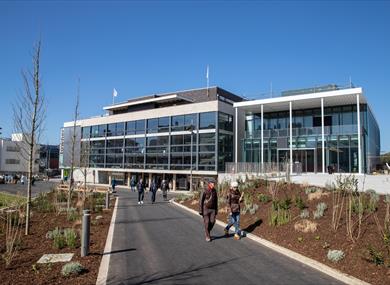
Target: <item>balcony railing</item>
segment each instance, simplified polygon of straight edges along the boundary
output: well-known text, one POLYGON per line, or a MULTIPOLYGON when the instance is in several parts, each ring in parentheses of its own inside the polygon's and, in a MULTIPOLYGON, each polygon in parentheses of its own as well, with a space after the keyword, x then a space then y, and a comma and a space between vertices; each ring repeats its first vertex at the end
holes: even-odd
MULTIPOLYGON (((346 135, 357 134, 358 130, 357 125, 338 125, 334 126, 324 126, 324 135, 346 135)), ((310 128, 292 128, 292 137, 301 136, 309 136, 313 135, 317 136, 322 134, 322 127, 314 127, 310 128)), ((265 138, 290 137, 290 131, 287 127, 287 129, 268 129, 263 131, 263 137, 265 138)), ((261 138, 261 130, 256 130, 251 132, 246 130, 245 134, 245 138, 261 138)))

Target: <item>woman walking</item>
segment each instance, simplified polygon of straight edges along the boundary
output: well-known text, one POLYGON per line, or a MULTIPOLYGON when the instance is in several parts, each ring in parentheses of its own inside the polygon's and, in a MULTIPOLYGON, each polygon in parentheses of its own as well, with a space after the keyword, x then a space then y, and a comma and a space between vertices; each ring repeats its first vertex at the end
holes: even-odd
POLYGON ((211 241, 211 237, 210 233, 215 223, 217 212, 218 214, 218 199, 216 190, 213 182, 209 182, 207 188, 204 190, 200 199, 199 212, 200 215, 203 216, 204 221, 204 225, 206 237, 206 241, 209 242, 211 241))
POLYGON ((235 240, 239 240, 241 236, 240 223, 240 202, 241 204, 243 198, 243 194, 241 194, 238 188, 238 183, 234 181, 234 182, 231 183, 231 187, 229 191, 229 193, 227 197, 227 203, 230 209, 230 218, 225 228, 225 235, 228 236, 230 227, 234 225, 235 229, 235 233, 234 238, 235 240))

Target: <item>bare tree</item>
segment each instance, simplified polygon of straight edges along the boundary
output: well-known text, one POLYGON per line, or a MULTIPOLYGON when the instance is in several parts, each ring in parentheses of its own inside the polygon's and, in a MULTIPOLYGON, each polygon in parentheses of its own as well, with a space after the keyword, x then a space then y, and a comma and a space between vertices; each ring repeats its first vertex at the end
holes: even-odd
POLYGON ((85 200, 85 193, 87 189, 87 178, 89 171, 89 165, 90 145, 90 140, 86 141, 83 141, 81 144, 80 155, 80 165, 79 169, 83 177, 84 181, 83 185, 84 191, 83 197, 85 200))
POLYGON ((46 108, 45 99, 41 91, 40 65, 41 47, 41 41, 40 39, 34 47, 32 56, 33 62, 33 71, 22 71, 22 77, 24 88, 17 98, 15 104, 13 105, 14 123, 14 127, 15 131, 21 134, 20 140, 22 145, 20 148, 20 153, 28 162, 28 166, 27 201, 26 212, 25 235, 29 235, 31 198, 31 192, 33 173, 33 168, 35 161, 37 146, 36 142, 38 142, 43 131, 43 126, 46 115, 46 108))
POLYGON ((74 180, 73 176, 75 165, 75 148, 77 141, 77 135, 76 130, 77 132, 77 123, 79 116, 79 107, 80 87, 80 80, 78 80, 77 93, 76 97, 76 101, 74 113, 74 118, 72 135, 71 146, 71 156, 70 175, 70 179, 68 192, 67 207, 68 212, 69 212, 71 205, 71 199, 74 186, 74 180))

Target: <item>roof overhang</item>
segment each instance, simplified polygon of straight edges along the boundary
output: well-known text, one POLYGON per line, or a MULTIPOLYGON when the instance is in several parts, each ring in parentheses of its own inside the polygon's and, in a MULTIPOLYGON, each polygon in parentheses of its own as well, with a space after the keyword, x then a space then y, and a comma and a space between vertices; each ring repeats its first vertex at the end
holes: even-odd
POLYGON ((104 110, 113 110, 126 108, 130 106, 134 106, 139 105, 151 103, 166 103, 180 101, 193 102, 193 100, 176 94, 170 94, 172 95, 157 96, 153 98, 151 98, 136 100, 128 102, 125 102, 109 106, 103 107, 104 110))
POLYGON ((368 102, 363 95, 363 90, 360 88, 351 88, 324 92, 305 94, 290 96, 279 97, 256 100, 233 103, 235 104, 233 106, 248 113, 259 113, 262 104, 264 112, 286 111, 289 110, 289 103, 292 102, 292 109, 305 109, 321 107, 321 99, 324 98, 324 107, 348 105, 356 104, 357 100, 357 95, 359 95, 359 101, 364 104, 368 102))

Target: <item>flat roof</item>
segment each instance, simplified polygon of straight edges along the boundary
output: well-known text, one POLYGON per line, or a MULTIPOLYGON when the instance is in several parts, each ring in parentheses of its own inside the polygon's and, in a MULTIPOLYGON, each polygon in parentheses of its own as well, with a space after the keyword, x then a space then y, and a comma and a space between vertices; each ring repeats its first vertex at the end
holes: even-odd
POLYGON ((356 96, 359 95, 360 103, 367 103, 366 99, 363 95, 363 91, 361 87, 356 88, 352 88, 322 92, 278 97, 239 102, 233 104, 234 107, 243 110, 256 113, 260 112, 260 106, 263 105, 264 112, 283 111, 289 109, 289 103, 292 102, 292 109, 303 109, 316 108, 321 106, 321 98, 324 98, 324 103, 325 107, 332 106, 347 105, 356 104, 356 96))
POLYGON ((133 100, 112 105, 103 107, 104 110, 112 110, 125 108, 131 106, 140 105, 150 103, 156 103, 180 101, 192 102, 194 101, 189 98, 187 98, 176 94, 173 94, 169 95, 156 95, 152 98, 148 97, 142 97, 138 99, 133 99, 133 100))

